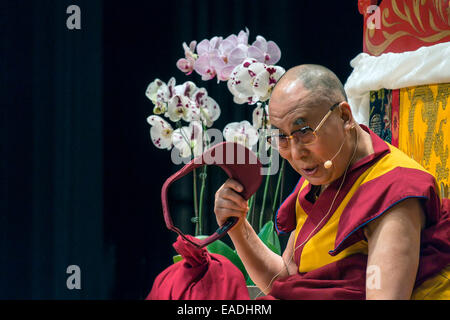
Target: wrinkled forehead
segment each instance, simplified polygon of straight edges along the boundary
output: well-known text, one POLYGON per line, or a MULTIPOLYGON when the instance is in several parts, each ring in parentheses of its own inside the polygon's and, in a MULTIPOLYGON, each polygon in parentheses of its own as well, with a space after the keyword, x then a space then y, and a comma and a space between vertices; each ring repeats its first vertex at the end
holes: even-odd
POLYGON ((274 99, 271 99, 269 105, 269 117, 273 125, 277 127, 281 127, 281 125, 293 125, 307 123, 314 120, 323 113, 325 103, 314 95, 309 93, 297 97, 288 95, 282 96, 278 96, 274 99))
POLYGON ((305 87, 301 80, 284 78, 275 86, 270 99, 268 108, 270 121, 273 126, 279 128, 283 128, 288 131, 292 126, 299 125, 303 123, 310 125, 316 122, 324 113, 331 103, 329 95, 322 90, 312 90, 305 87))

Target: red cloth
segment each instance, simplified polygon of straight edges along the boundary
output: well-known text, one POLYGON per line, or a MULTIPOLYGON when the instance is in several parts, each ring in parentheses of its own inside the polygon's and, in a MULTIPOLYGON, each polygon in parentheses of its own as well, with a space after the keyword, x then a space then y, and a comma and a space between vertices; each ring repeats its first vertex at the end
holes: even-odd
POLYGON ((244 190, 240 193, 243 198, 247 200, 257 191, 262 181, 262 175, 261 173, 262 165, 257 156, 251 150, 240 144, 232 142, 223 142, 215 145, 196 158, 191 161, 166 180, 162 188, 161 195, 163 213, 167 228, 175 232, 189 242, 190 241, 198 247, 204 247, 224 236, 229 229, 235 224, 231 220, 223 226, 212 235, 202 240, 186 237, 182 231, 174 225, 169 210, 168 188, 173 182, 182 178, 195 169, 205 165, 216 165, 222 168, 228 176, 240 182, 244 190))
MULTIPOLYGON (((170 266, 157 276, 155 280, 152 288, 146 300, 250 300, 244 277, 240 270, 226 258, 218 254, 212 254, 208 252, 206 248, 198 248, 179 236, 177 240, 173 245, 175 250, 185 259, 170 266)), ((186 235, 188 238, 193 236, 186 235)))
MULTIPOLYGON (((362 254, 356 254, 306 273, 300 273, 283 278, 274 282, 270 294, 259 299, 268 300, 273 300, 277 299, 288 300, 365 300, 366 272, 367 256, 362 254)), ((450 239, 450 231, 448 227, 443 228, 444 224, 448 226, 450 218, 450 199, 442 199, 442 218, 436 226, 424 230, 422 237, 427 239, 427 247, 422 249, 421 256, 421 262, 417 277, 416 286, 421 283, 427 278, 436 274, 436 264, 439 270, 448 263, 450 253, 448 243, 445 239, 450 239)))
POLYGON ((277 299, 288 300, 365 300, 366 267, 367 261, 367 256, 362 254, 356 254, 306 273, 299 273, 276 280, 273 284, 269 295, 259 298, 262 300, 273 300, 277 299))
POLYGON ((441 200, 441 214, 440 218, 436 224, 423 230, 421 236, 421 249, 420 262, 416 280, 416 286, 420 285, 427 279, 435 275, 437 271, 439 271, 450 263, 450 199, 445 198, 441 200))

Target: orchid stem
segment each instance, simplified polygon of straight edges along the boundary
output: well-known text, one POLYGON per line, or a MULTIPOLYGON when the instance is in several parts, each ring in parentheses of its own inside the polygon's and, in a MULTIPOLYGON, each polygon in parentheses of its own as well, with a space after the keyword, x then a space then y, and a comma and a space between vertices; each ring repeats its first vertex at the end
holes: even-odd
MULTIPOLYGON (((203 234, 204 230, 203 229, 203 217, 204 197, 204 193, 206 184, 207 172, 207 166, 205 165, 202 169, 202 171, 199 176, 200 176, 201 182, 200 192, 199 205, 199 214, 198 219, 199 233, 203 234)), ((209 148, 209 137, 206 130, 206 126, 202 121, 202 144, 206 146, 206 150, 207 149, 209 148)))
POLYGON ((270 161, 269 167, 269 171, 267 175, 266 175, 264 191, 263 196, 262 208, 261 208, 259 224, 259 229, 261 230, 263 226, 264 214, 266 201, 268 188, 270 179, 270 175, 271 163, 270 161))
MULTIPOLYGON (((194 218, 193 222, 195 223, 195 236, 199 236, 199 224, 200 226, 199 217, 198 203, 197 190, 197 170, 193 168, 193 191, 194 211, 194 218)), ((194 153, 194 149, 192 145, 189 144, 191 149, 191 157, 193 158, 195 157, 194 153)))
POLYGON ((273 204, 272 209, 272 215, 271 220, 272 218, 274 213, 277 207, 277 201, 278 195, 280 191, 280 187, 282 179, 282 178, 284 175, 285 160, 283 157, 279 174, 278 175, 277 183, 275 192, 273 204))
POLYGON ((252 201, 251 206, 249 210, 251 217, 250 223, 255 230, 256 232, 255 219, 255 215, 256 201, 257 191, 252 197, 252 201))
POLYGON ((201 174, 200 172, 201 185, 199 203, 200 201, 199 210, 199 221, 198 219, 199 233, 202 234, 203 234, 203 214, 204 194, 206 182, 207 172, 207 166, 204 166, 202 172, 201 174))
MULTIPOLYGON (((181 121, 177 121, 179 122, 176 122, 177 128, 180 129, 180 133, 187 144, 188 146, 192 145, 190 143, 190 139, 188 139, 185 135, 185 134, 182 129, 181 121)), ((191 153, 193 157, 194 152, 193 154, 193 148, 191 148, 191 153)))
MULTIPOLYGON (((264 220, 264 214, 267 196, 268 189, 270 178, 270 172, 272 163, 270 159, 268 170, 268 174, 266 176, 264 189, 263 196, 262 205, 259 218, 259 230, 261 230, 263 226, 264 220)), ((262 107, 263 111, 262 128, 264 129, 263 132, 265 132, 267 120, 266 122, 267 117, 265 108, 266 104, 267 103, 263 103, 262 107)), ((272 150, 270 148, 270 154, 272 150)), ((265 147, 265 144, 262 145, 265 147)))
POLYGON ((197 173, 195 168, 193 171, 193 197, 194 205, 195 223, 196 227, 195 228, 195 236, 198 236, 199 234, 199 218, 198 211, 197 192, 197 173))
MULTIPOLYGON (((255 209, 255 205, 257 192, 258 190, 251 196, 251 197, 249 201, 249 213, 247 216, 247 218, 253 228, 255 228, 254 221, 255 209)), ((259 158, 259 150, 257 150, 256 155, 257 158, 259 158)))
POLYGON ((253 214, 252 210, 254 205, 255 195, 257 194, 253 194, 249 200, 249 205, 248 203, 249 210, 247 215, 247 219, 253 227, 252 218, 253 220, 253 214))

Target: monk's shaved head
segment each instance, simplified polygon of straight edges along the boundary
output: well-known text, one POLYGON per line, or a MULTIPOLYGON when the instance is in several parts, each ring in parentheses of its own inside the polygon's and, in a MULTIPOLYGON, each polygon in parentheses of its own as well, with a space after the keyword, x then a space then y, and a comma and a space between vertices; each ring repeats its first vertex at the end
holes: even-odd
POLYGON ((300 85, 304 88, 309 91, 310 95, 308 98, 318 101, 325 101, 329 103, 334 103, 342 101, 347 101, 347 97, 343 85, 336 75, 330 70, 324 66, 312 64, 306 64, 291 68, 286 72, 278 82, 274 89, 275 90, 279 89, 282 90, 293 85, 300 85))

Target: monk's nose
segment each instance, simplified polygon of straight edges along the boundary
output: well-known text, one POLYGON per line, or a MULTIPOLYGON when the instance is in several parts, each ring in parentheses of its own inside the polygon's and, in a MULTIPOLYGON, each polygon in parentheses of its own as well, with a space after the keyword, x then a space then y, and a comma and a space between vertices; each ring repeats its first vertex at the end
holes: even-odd
POLYGON ((295 160, 303 160, 308 156, 309 152, 307 148, 301 144, 296 142, 293 138, 290 142, 290 146, 289 146, 292 159, 295 160))

